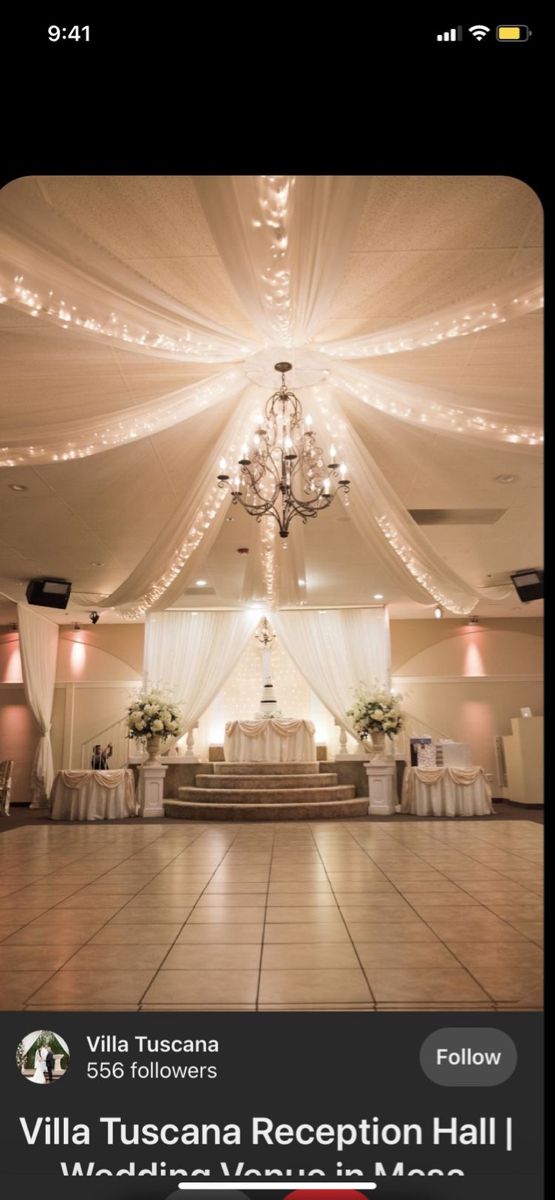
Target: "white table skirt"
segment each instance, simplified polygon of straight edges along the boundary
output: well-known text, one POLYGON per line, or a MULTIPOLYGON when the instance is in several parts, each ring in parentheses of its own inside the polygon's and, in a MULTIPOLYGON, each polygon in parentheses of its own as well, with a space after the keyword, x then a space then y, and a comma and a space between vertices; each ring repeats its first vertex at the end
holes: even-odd
POLYGON ((485 778, 483 768, 479 767, 466 770, 450 767, 431 769, 416 767, 407 767, 404 777, 401 811, 422 816, 464 816, 468 817, 490 815, 493 811, 491 799, 491 790, 485 778))
POLYGON ((224 747, 225 760, 229 762, 308 762, 316 760, 315 733, 313 722, 303 719, 269 718, 250 721, 234 721, 226 723, 224 747))
POLYGON ((104 771, 84 770, 65 770, 58 772, 55 778, 51 795, 51 819, 56 820, 67 820, 84 821, 127 818, 135 815, 137 809, 133 774, 131 770, 124 768, 104 771))

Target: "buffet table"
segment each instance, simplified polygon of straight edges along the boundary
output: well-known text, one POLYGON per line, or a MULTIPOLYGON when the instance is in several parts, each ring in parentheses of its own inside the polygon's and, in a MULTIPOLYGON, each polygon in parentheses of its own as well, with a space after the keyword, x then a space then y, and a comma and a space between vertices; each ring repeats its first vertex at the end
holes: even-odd
POLYGON ((95 820, 128 818, 136 815, 137 809, 133 773, 129 768, 109 770, 61 770, 55 777, 51 795, 51 819, 58 820, 90 821, 95 820))
POLYGON ((404 776, 401 812, 414 814, 425 817, 458 816, 468 817, 490 815, 493 811, 490 788, 485 778, 483 768, 477 767, 465 770, 453 767, 429 768, 407 767, 404 776))
POLYGON ((224 757, 227 762, 307 762, 316 760, 315 733, 314 726, 310 720, 272 717, 249 721, 237 720, 227 723, 225 728, 224 757))

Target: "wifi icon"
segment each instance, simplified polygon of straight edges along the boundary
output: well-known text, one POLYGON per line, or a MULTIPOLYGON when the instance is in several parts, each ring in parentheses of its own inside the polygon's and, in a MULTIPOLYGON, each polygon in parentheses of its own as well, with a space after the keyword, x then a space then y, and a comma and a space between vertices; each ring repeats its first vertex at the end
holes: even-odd
POLYGON ((469 27, 468 32, 472 34, 476 40, 480 41, 490 32, 490 28, 483 25, 473 25, 475 26, 469 27))

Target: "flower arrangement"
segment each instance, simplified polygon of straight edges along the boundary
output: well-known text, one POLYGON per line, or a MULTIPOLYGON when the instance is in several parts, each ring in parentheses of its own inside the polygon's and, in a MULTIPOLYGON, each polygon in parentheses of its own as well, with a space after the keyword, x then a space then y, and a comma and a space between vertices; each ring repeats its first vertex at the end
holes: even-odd
POLYGON ((401 696, 392 692, 385 688, 376 685, 372 690, 361 689, 356 694, 355 701, 347 713, 360 739, 365 741, 372 732, 386 734, 390 739, 403 728, 403 717, 399 707, 401 696))
POLYGON ((178 737, 183 731, 180 712, 176 704, 163 695, 160 691, 155 689, 139 694, 128 709, 128 738, 144 739, 178 737))

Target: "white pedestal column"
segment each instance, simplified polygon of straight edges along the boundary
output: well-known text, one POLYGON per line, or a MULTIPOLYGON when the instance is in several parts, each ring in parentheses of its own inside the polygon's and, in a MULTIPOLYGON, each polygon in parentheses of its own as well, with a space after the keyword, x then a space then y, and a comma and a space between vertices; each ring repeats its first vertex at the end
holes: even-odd
POLYGON ((140 817, 147 818, 164 816, 163 797, 164 778, 168 767, 161 763, 142 765, 139 772, 138 798, 139 812, 140 817))
POLYGON ((369 806, 368 811, 370 815, 380 816, 389 815, 395 813, 394 782, 394 776, 396 768, 394 760, 368 763, 364 766, 368 777, 369 806))

